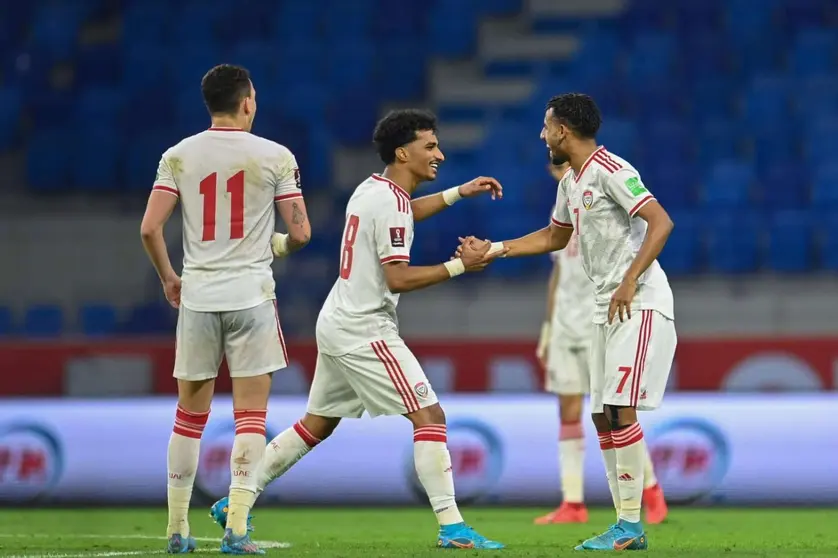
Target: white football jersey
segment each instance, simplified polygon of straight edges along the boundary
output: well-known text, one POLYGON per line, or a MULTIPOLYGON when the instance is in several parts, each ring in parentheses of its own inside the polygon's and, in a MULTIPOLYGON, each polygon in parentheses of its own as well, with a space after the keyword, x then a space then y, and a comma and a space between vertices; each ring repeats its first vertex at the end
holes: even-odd
MULTIPOLYGON (((560 182, 552 222, 558 226, 572 226, 578 235, 580 252, 585 272, 594 284, 595 304, 594 323, 605 323, 611 298, 637 254, 645 238, 648 223, 634 217, 643 206, 654 199, 643 183, 638 172, 627 161, 606 151, 604 147, 599 147, 583 165, 578 175, 571 174, 560 182)), ((638 280, 638 288, 631 306, 632 311, 656 310, 668 318, 674 319, 674 305, 672 292, 666 276, 658 262, 654 261, 638 280)))
POLYGON ((379 339, 398 334, 398 322, 396 312, 399 296, 388 289, 382 266, 390 262, 409 262, 414 232, 413 217, 409 194, 396 184, 378 175, 373 175, 356 188, 346 207, 346 221, 341 245, 339 277, 334 284, 318 316, 316 331, 318 348, 321 353, 333 356, 340 356, 379 339))
MULTIPOLYGON (((559 265, 559 279, 555 288, 553 312, 551 317, 553 342, 560 346, 573 347, 589 345, 593 331, 593 317, 595 305, 593 284, 583 268, 579 250, 579 239, 575 229, 565 249, 551 253, 552 259, 559 265)), ((562 182, 572 175, 572 171, 568 170, 563 177, 562 182)))
POLYGON ((254 307, 275 297, 275 285, 270 265, 273 259, 270 242, 275 229, 276 210, 274 202, 302 197, 297 163, 292 153, 282 145, 238 129, 212 128, 190 137, 167 150, 161 159, 153 189, 180 197, 183 219, 183 265, 181 303, 190 310, 211 312, 240 310, 254 307))

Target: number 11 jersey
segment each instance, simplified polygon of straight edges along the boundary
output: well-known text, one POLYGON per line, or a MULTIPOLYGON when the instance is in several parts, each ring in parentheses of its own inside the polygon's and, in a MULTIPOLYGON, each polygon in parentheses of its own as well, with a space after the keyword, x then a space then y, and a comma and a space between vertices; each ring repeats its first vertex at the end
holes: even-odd
POLYGON ((182 204, 183 226, 183 263, 181 304, 190 310, 208 312, 236 311, 254 307, 275 297, 275 285, 270 265, 273 260, 270 243, 276 217, 275 202, 302 197, 299 170, 294 156, 286 147, 239 129, 225 128, 212 128, 185 139, 164 152, 152 190, 178 196, 182 204))
POLYGON ((339 276, 332 288, 318 316, 316 331, 318 349, 321 353, 332 356, 341 356, 377 340, 398 336, 398 322, 396 311, 399 295, 391 292, 386 283, 383 266, 393 262, 409 262, 414 232, 414 224, 409 194, 396 184, 378 175, 373 175, 357 187, 347 205, 345 226, 341 244, 339 276))

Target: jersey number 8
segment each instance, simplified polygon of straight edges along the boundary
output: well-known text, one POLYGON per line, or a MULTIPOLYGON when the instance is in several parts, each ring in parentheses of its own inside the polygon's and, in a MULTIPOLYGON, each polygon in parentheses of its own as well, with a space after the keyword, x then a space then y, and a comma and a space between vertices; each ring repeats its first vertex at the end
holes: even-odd
POLYGON ((359 223, 359 217, 356 215, 348 215, 344 236, 340 264, 340 278, 346 280, 350 278, 354 255, 354 245, 357 235, 359 223))

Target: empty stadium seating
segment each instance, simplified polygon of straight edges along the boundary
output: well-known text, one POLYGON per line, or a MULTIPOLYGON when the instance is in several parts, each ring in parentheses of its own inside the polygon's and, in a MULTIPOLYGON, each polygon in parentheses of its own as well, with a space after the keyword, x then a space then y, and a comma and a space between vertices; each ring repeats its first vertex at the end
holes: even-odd
MULTIPOLYGON (((432 66, 438 60, 475 60, 489 82, 515 79, 532 85, 532 94, 486 105, 477 90, 472 99, 433 105, 448 123, 480 126, 483 140, 451 150, 441 173, 441 183, 494 173, 506 186, 505 206, 514 210, 498 216, 498 205, 477 201, 438 219, 433 230, 420 229, 414 249, 417 261, 432 262, 450 253, 451 237, 470 231, 494 238, 520 234, 542 224, 556 192, 544 169, 544 147, 537 134, 546 97, 572 88, 591 92, 603 108, 602 144, 636 164, 650 189, 671 212, 677 227, 661 259, 669 274, 774 272, 789 273, 837 269, 838 147, 838 6, 833 0, 629 0, 621 13, 573 17, 532 11, 520 18, 519 33, 530 38, 572 35, 577 49, 566 59, 546 60, 539 53, 484 57, 480 26, 489 18, 512 17, 539 4, 513 0, 344 1, 248 0, 75 0, 71 2, 0 3, 0 150, 24 156, 28 187, 34 195, 88 192, 144 197, 160 153, 179 138, 203 129, 208 122, 197 87, 202 74, 212 65, 225 60, 251 68, 261 108, 254 131, 291 146, 302 166, 306 192, 331 201, 331 221, 340 221, 346 195, 336 193, 332 151, 341 147, 365 148, 380 110, 391 103, 430 105, 432 66), (115 26, 120 32, 91 41, 90 28, 115 26), (70 69, 71 79, 60 79, 58 71, 70 69)), ((171 326, 171 313, 155 302, 120 314, 105 303, 69 310, 41 304, 19 315, 0 307, 0 334, 57 335, 72 314, 78 330, 101 336, 124 331, 144 333, 171 326)), ((334 240, 314 243, 294 258, 334 266, 334 240)), ((545 264, 509 260, 491 267, 487 273, 502 277, 526 276, 545 264)), ((312 302, 331 281, 329 277, 312 289, 312 302)))

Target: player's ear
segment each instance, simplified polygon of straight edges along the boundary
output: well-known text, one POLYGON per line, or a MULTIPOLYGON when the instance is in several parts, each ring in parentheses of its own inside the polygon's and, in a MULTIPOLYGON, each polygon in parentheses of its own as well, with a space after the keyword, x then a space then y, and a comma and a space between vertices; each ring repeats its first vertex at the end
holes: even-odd
POLYGON ((395 153, 397 160, 403 163, 407 161, 409 157, 408 154, 407 149, 403 147, 398 147, 395 152, 395 153))

